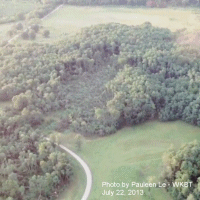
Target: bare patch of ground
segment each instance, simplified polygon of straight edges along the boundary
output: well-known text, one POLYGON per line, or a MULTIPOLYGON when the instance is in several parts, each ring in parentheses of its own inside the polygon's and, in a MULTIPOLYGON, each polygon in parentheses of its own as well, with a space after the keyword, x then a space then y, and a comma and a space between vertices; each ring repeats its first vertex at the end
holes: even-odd
POLYGON ((192 32, 187 32, 186 30, 182 30, 181 32, 180 30, 180 35, 178 36, 176 41, 177 41, 178 44, 184 45, 188 45, 192 47, 200 47, 200 30, 196 30, 192 32))

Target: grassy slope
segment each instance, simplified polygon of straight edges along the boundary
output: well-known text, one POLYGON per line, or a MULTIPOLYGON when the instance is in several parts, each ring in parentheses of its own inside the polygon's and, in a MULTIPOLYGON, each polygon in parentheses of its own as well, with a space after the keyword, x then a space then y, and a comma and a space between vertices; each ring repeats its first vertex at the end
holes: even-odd
POLYGON ((14 0, 10 1, 6 0, 1 0, 0 7, 0 17, 13 16, 21 12, 24 13, 26 13, 38 7, 39 3, 33 0, 27 0, 29 1, 21 0, 14 0))
MULTIPOLYGON (((166 8, 162 9, 154 8, 139 8, 115 7, 111 6, 105 7, 81 7, 69 6, 65 6, 57 11, 43 21, 43 25, 50 30, 51 34, 51 38, 48 40, 55 40, 64 36, 70 33, 78 32, 81 28, 97 24, 104 23, 108 23, 112 22, 121 23, 129 25, 138 25, 143 23, 146 21, 151 21, 152 25, 161 27, 168 28, 173 31, 175 31, 179 29, 186 28, 190 31, 200 28, 200 24, 195 13, 199 13, 194 9, 178 9, 166 8)), ((38 38, 38 41, 48 41, 41 38, 38 38)))
MULTIPOLYGON (((141 182, 146 181, 147 177, 152 175, 157 177, 160 172, 161 159, 162 153, 168 149, 172 143, 177 149, 182 143, 192 141, 195 139, 200 140, 200 130, 199 128, 180 121, 163 123, 156 121, 152 122, 148 122, 134 127, 125 128, 110 136, 96 139, 84 139, 84 145, 82 151, 78 153, 89 165, 93 174, 93 186, 91 195, 89 200, 101 200, 112 199, 119 200, 124 199, 144 200, 149 198, 142 196, 116 196, 112 197, 110 196, 106 197, 101 195, 103 189, 101 186, 102 182, 124 182, 131 183, 132 181, 141 182)), ((155 200, 170 200, 170 198, 166 192, 162 189, 154 188, 156 189, 152 189, 152 194, 155 200)), ((75 134, 67 134, 62 136, 62 143, 73 149, 75 134)), ((136 188, 128 188, 132 190, 136 188)))

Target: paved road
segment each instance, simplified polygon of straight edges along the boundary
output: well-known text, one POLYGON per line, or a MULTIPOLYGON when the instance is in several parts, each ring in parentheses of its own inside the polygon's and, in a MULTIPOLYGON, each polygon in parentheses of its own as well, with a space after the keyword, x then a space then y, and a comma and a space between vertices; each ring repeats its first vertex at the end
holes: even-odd
MULTIPOLYGON (((92 185, 92 174, 89 167, 88 166, 78 155, 69 149, 62 145, 57 145, 65 151, 69 153, 72 156, 80 163, 84 170, 86 174, 87 182, 86 186, 85 191, 81 199, 82 200, 87 200, 90 194, 92 185)), ((49 138, 45 138, 48 140, 49 142, 49 138)))
POLYGON ((81 199, 82 200, 87 200, 89 196, 91 190, 92 184, 92 174, 87 164, 76 154, 75 153, 64 146, 63 145, 59 145, 60 147, 61 148, 73 156, 82 166, 83 167, 86 174, 87 180, 86 188, 84 193, 81 199))

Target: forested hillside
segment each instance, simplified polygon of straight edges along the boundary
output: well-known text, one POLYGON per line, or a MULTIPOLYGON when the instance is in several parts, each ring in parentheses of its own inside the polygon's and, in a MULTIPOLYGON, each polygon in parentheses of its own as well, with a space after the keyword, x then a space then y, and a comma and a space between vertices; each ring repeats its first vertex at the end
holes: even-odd
POLYGON ((133 124, 157 117, 164 121, 180 119, 199 126, 199 113, 198 109, 199 103, 199 54, 197 50, 178 46, 174 42, 174 36, 168 29, 164 29, 152 27, 150 23, 146 23, 140 26, 129 26, 117 24, 100 25, 85 29, 79 34, 69 40, 63 41, 56 45, 42 45, 36 44, 24 46, 11 46, 1 48, 1 71, 0 78, 1 82, 0 101, 8 101, 12 100, 12 104, 14 111, 24 117, 33 126, 41 124, 43 114, 65 108, 66 112, 58 125, 64 121, 65 126, 84 133, 99 134, 103 135, 115 132, 117 128, 127 124, 133 124))
POLYGON ((175 43, 175 36, 167 29, 154 27, 148 22, 138 26, 130 26, 111 23, 112 24, 93 26, 82 30, 82 32, 57 44, 20 44, 1 47, 0 52, 0 102, 12 101, 11 106, 6 107, 1 113, 0 122, 1 145, 0 154, 1 159, 0 183, 1 187, 0 194, 1 199, 35 199, 39 196, 50 199, 54 190, 68 181, 72 173, 71 166, 65 155, 59 152, 53 144, 42 139, 43 134, 39 131, 38 126, 44 122, 58 131, 69 129, 86 134, 93 134, 104 135, 109 134, 126 125, 133 125, 151 119, 157 118, 163 121, 169 121, 179 119, 200 126, 200 101, 199 97, 200 81, 200 56, 199 51, 188 46, 180 46, 175 43), (51 112, 63 109, 59 121, 45 121, 45 116, 51 112))

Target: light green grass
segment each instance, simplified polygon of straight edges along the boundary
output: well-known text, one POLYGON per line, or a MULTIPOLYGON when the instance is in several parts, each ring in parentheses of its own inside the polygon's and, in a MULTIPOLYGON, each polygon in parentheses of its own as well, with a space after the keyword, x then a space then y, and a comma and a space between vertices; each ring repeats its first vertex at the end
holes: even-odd
MULTIPOLYGON (((172 8, 144 8, 122 7, 109 6, 97 7, 81 6, 79 7, 66 5, 62 7, 58 10, 50 15, 42 21, 43 28, 50 30, 50 38, 43 38, 41 34, 37 34, 36 41, 38 42, 51 43, 72 35, 78 32, 85 27, 89 27, 92 25, 102 24, 114 22, 115 23, 120 23, 130 25, 139 25, 147 21, 151 22, 153 26, 168 28, 172 31, 177 31, 177 30, 186 28, 188 32, 192 32, 195 30, 200 30, 199 12, 198 9, 186 8, 187 9, 179 8, 176 9, 172 8)), ((22 40, 18 41, 22 43, 22 40)))
MULTIPOLYGON (((101 186, 102 182, 119 182, 117 183, 125 182, 130 183, 134 181, 141 183, 147 181, 148 176, 159 176, 162 162, 161 157, 164 152, 173 144, 178 149, 183 143, 192 141, 195 139, 200 140, 200 128, 190 125, 180 121, 174 122, 167 122, 165 123, 154 121, 131 127, 122 129, 115 134, 105 137, 93 139, 89 138, 84 139, 82 151, 78 153, 89 165, 93 174, 93 185, 91 194, 89 200, 108 200, 112 199, 117 200, 143 200, 148 199, 148 197, 140 196, 102 196, 103 189, 101 186)), ((164 189, 152 188, 152 194, 155 200, 169 200, 171 199, 168 193, 164 189)), ((74 141, 75 133, 69 133, 62 136, 62 143, 74 150, 74 141)), ((115 190, 115 188, 111 188, 111 190, 115 190)), ((148 189, 145 189, 147 194, 148 189)))
POLYGON ((10 30, 14 23, 10 23, 8 24, 0 24, 0 41, 9 40, 10 39, 7 34, 8 31, 10 30))
POLYGON ((3 17, 14 16, 19 13, 27 13, 34 9, 38 7, 39 3, 37 1, 33 0, 1 0, 0 5, 0 17, 3 17))
MULTIPOLYGON (((151 22, 153 26, 168 28, 173 31, 180 29, 187 28, 190 32, 196 29, 200 29, 200 23, 195 12, 198 13, 195 9, 187 8, 189 9, 181 9, 165 8, 161 9, 157 8, 133 8, 108 6, 102 7, 87 7, 63 6, 62 8, 46 18, 43 22, 44 27, 50 30, 51 36, 48 41, 59 39, 69 34, 79 31, 81 28, 103 23, 108 23, 113 22, 125 24, 130 25, 138 25, 143 23, 147 21, 151 22)), ((47 41, 46 39, 38 38, 38 41, 47 41)))

